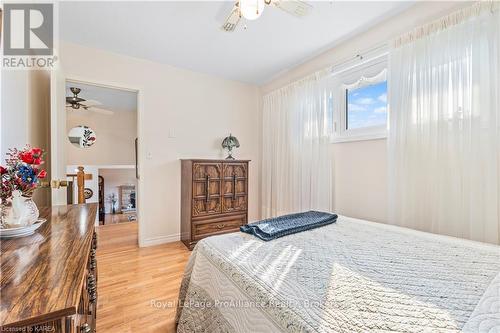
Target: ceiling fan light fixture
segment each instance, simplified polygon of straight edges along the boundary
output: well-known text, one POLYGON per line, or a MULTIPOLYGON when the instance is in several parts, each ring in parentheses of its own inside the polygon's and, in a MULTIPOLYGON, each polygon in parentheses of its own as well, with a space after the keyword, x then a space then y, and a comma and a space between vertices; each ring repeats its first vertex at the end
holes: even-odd
POLYGON ((265 0, 240 0, 239 4, 240 6, 241 15, 248 20, 254 20, 258 18, 259 18, 263 11, 265 6, 265 0))

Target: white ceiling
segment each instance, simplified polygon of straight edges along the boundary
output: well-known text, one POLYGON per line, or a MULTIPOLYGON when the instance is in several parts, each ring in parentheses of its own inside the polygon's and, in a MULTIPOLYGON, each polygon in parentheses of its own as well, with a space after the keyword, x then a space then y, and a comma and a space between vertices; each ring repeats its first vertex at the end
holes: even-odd
POLYGON ((82 89, 78 96, 87 100, 94 100, 102 103, 96 107, 116 112, 137 112, 137 93, 130 91, 82 83, 78 82, 66 81, 66 96, 74 96, 70 90, 70 87, 76 87, 82 89))
POLYGON ((220 28, 233 3, 208 1, 130 2, 60 2, 60 35, 63 40, 137 57, 240 81, 258 84, 265 83, 280 73, 307 60, 343 40, 411 6, 411 1, 364 2, 352 1, 310 1, 314 8, 308 17, 296 18, 276 8, 267 7, 260 18, 254 21, 242 21, 234 33, 223 32, 220 28), (242 29, 246 23, 248 29, 242 29))

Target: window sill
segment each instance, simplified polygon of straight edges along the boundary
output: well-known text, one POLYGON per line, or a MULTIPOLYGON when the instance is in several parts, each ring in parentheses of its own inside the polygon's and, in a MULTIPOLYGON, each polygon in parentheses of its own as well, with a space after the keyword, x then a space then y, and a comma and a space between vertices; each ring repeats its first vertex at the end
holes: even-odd
POLYGON ((387 133, 379 133, 377 134, 356 135, 351 136, 347 136, 335 137, 331 139, 331 143, 342 143, 358 141, 379 140, 388 138, 387 137, 387 133))

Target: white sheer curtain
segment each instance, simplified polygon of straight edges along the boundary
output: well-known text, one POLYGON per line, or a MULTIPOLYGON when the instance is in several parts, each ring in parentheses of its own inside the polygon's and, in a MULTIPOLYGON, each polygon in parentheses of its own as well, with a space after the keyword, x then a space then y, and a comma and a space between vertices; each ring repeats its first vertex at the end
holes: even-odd
POLYGON ((333 126, 331 93, 328 88, 331 78, 316 74, 264 96, 263 105, 263 149, 262 172, 262 217, 270 217, 295 212, 313 209, 327 211, 332 210, 332 180, 333 172, 330 140, 333 126))
POLYGON ((499 244, 500 166, 500 18, 499 11, 477 5, 419 30, 399 40, 390 53, 389 89, 390 119, 389 141, 390 177, 390 223, 432 232, 499 244))

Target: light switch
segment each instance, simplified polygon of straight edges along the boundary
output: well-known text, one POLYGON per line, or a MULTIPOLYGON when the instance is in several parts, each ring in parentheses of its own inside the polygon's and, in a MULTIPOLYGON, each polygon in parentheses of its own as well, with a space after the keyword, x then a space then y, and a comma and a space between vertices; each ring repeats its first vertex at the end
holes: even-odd
POLYGON ((150 160, 154 157, 153 156, 152 152, 147 152, 146 157, 146 159, 150 160))
POLYGON ((170 128, 168 134, 168 136, 169 138, 173 138, 177 137, 175 135, 175 130, 172 128, 170 128))

